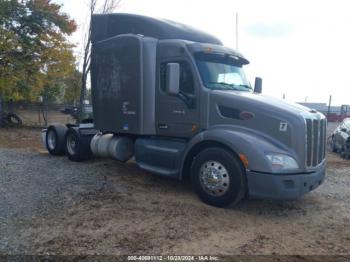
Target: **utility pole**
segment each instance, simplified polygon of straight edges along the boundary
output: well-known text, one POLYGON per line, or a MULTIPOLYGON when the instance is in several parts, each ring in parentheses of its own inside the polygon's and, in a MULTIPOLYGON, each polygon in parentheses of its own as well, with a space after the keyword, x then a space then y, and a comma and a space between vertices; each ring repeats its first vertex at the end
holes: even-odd
POLYGON ((327 117, 329 121, 330 111, 331 109, 332 95, 330 95, 329 100, 328 108, 327 117))
POLYGON ((239 35, 238 30, 238 13, 236 13, 235 16, 236 20, 235 18, 236 22, 236 33, 235 31, 236 35, 236 49, 238 52, 238 43, 239 45, 238 38, 238 33, 239 35))

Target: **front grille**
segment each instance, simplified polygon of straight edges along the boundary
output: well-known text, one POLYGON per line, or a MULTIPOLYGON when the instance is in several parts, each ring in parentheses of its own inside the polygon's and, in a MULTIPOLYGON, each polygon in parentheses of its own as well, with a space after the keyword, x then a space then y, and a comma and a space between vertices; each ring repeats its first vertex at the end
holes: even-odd
POLYGON ((306 119, 306 167, 315 167, 323 161, 325 157, 326 147, 326 128, 327 124, 326 119, 306 119))

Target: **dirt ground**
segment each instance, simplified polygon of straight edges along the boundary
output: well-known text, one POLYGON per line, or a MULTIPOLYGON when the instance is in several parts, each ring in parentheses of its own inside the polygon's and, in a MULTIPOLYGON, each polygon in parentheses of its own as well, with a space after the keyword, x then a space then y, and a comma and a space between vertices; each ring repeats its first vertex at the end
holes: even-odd
POLYGON ((225 255, 240 254, 318 255, 333 254, 350 255, 350 160, 344 160, 332 153, 328 154, 327 178, 323 185, 300 199, 286 202, 246 200, 233 208, 214 208, 201 202, 186 183, 160 177, 138 169, 134 163, 121 164, 112 160, 96 159, 83 163, 72 163, 65 157, 52 157, 42 148, 40 130, 26 129, 22 130, 0 129, 0 210, 0 254, 31 254, 90 255, 101 254, 108 255, 207 254, 225 255))

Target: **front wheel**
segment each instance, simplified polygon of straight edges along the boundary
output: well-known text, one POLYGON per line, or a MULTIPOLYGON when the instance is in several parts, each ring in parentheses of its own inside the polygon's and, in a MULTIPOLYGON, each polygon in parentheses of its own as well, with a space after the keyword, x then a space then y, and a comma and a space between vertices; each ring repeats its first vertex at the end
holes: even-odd
POLYGON ((246 181, 244 168, 236 156, 231 152, 222 148, 208 148, 201 152, 195 157, 191 172, 191 181, 194 189, 198 196, 206 203, 214 206, 223 207, 229 205, 235 205, 244 197, 246 190, 246 181))

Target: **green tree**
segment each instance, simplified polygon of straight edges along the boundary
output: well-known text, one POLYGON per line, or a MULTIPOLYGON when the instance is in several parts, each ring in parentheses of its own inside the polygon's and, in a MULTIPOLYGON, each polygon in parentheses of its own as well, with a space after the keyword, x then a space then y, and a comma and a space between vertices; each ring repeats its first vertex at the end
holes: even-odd
POLYGON ((58 95, 61 80, 75 73, 75 60, 72 50, 73 46, 66 41, 66 36, 72 34, 76 29, 76 23, 65 14, 60 11, 61 6, 53 3, 49 0, 0 0, 0 95, 6 100, 25 100, 36 101, 39 95, 47 96, 51 99, 49 94, 58 95))
POLYGON ((77 105, 79 101, 81 87, 82 73, 77 70, 75 70, 71 75, 64 80, 64 97, 63 99, 66 104, 72 104, 77 105))

